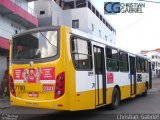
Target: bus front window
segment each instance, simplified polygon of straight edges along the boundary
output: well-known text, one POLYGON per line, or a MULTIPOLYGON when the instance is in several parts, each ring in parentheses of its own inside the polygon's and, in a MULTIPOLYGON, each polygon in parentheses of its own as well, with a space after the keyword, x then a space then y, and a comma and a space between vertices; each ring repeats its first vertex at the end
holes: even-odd
POLYGON ((37 32, 35 33, 22 35, 17 37, 13 38, 13 59, 19 60, 20 59, 30 59, 47 58, 56 56, 58 51, 57 48, 57 31, 48 31, 46 32, 37 32))

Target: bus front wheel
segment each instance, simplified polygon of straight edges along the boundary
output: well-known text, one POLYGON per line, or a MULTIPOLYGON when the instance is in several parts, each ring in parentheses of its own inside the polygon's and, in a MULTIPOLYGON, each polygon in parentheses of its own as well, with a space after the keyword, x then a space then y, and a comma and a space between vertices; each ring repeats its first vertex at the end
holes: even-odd
POLYGON ((112 98, 112 102, 110 107, 113 111, 115 109, 119 106, 120 100, 120 94, 118 89, 116 88, 114 88, 113 91, 112 98))

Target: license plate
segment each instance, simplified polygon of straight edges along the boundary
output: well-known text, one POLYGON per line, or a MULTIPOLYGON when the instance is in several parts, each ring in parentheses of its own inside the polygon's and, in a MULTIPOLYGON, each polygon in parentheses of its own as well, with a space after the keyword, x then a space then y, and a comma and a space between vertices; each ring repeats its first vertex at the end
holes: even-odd
POLYGON ((31 97, 38 97, 38 93, 36 92, 29 92, 28 96, 31 97))

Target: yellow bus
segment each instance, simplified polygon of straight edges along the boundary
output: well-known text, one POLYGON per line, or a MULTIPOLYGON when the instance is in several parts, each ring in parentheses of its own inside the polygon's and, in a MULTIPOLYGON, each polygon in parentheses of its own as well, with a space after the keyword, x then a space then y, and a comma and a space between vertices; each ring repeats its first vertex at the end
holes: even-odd
POLYGON ((147 94, 147 90, 151 88, 152 83, 151 72, 151 63, 149 59, 141 55, 137 55, 107 44, 107 41, 72 28, 63 25, 58 27, 45 27, 29 30, 15 35, 11 41, 10 64, 9 70, 10 78, 10 101, 12 106, 20 106, 51 109, 58 110, 68 110, 72 111, 94 109, 102 106, 109 105, 114 110, 119 104, 121 100, 128 98, 132 98, 139 94, 146 96, 147 94))

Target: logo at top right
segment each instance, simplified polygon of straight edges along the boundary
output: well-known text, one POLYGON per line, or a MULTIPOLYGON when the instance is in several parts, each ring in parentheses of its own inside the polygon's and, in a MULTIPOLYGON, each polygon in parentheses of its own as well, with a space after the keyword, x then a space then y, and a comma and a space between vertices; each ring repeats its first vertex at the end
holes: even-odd
POLYGON ((110 14, 125 13, 143 13, 143 8, 145 8, 145 3, 127 3, 113 2, 104 2, 104 14, 110 14))

